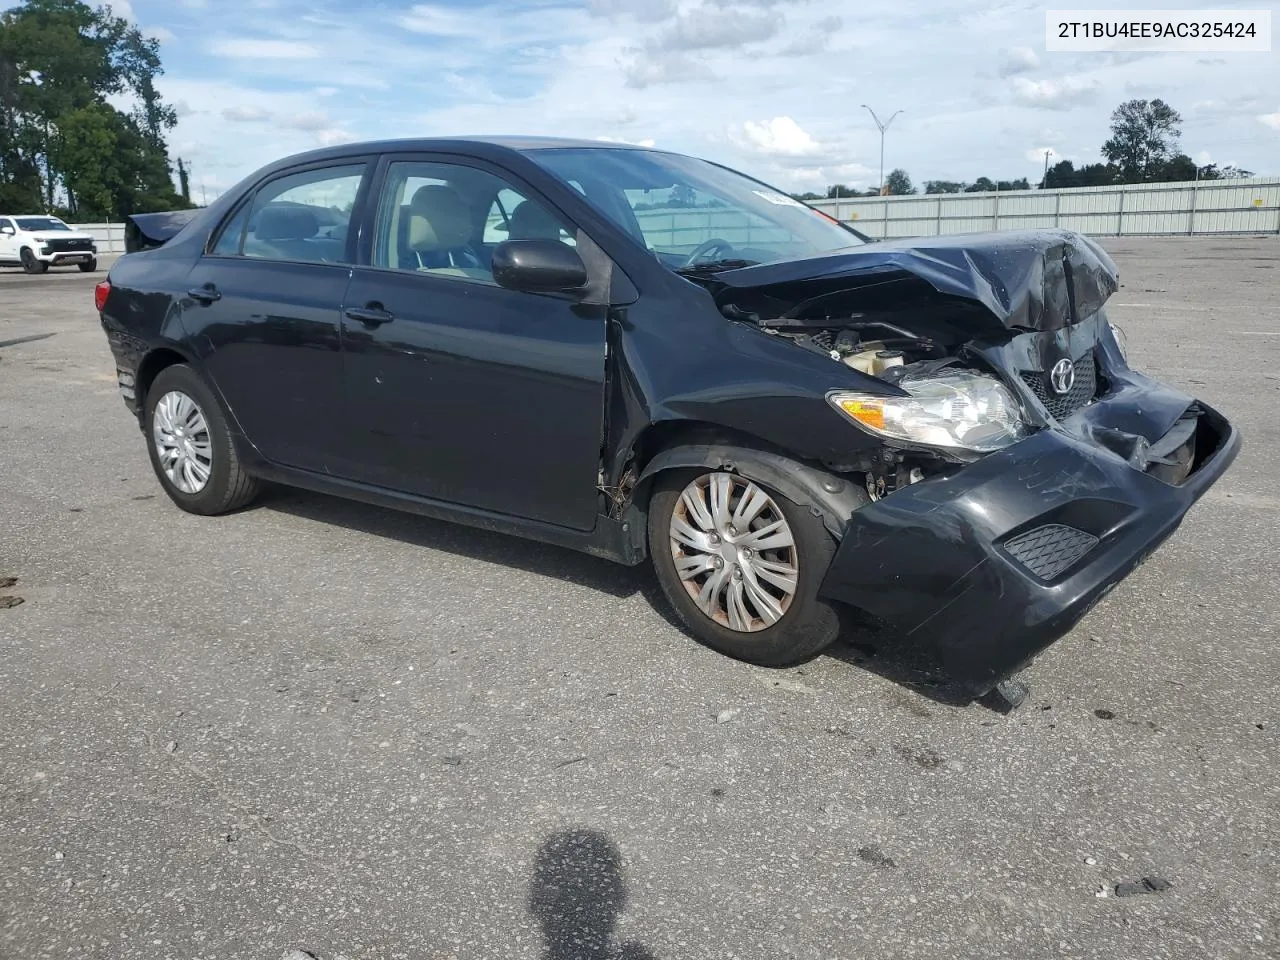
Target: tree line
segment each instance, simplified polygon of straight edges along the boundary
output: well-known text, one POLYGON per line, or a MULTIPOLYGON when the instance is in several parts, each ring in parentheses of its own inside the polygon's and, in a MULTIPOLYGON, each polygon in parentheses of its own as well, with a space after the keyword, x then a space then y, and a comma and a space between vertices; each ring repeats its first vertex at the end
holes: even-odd
MULTIPOLYGON (((1180 147, 1182 117, 1179 113, 1162 100, 1133 99, 1122 104, 1112 112, 1110 134, 1100 150, 1106 162, 1075 166, 1071 160, 1063 160, 1049 167, 1038 185, 1040 189, 1179 181, 1232 179, 1254 176, 1253 172, 1233 166, 1197 165, 1180 147)), ((985 176, 972 181, 926 180, 922 193, 927 194, 1021 190, 1032 189, 1028 178, 995 181, 985 176)), ((878 187, 860 191, 840 183, 827 188, 826 194, 812 193, 797 194, 795 198, 807 201, 881 195, 878 187)), ((885 193, 891 195, 910 195, 918 193, 906 171, 898 168, 885 177, 885 193)))
POLYGON ((107 7, 94 8, 79 0, 28 0, 0 15, 0 210, 12 213, 46 212, 77 220, 119 219, 131 213, 173 210, 191 207, 184 169, 180 191, 175 189, 165 136, 177 123, 176 111, 161 98, 154 81, 162 74, 158 42, 107 7))

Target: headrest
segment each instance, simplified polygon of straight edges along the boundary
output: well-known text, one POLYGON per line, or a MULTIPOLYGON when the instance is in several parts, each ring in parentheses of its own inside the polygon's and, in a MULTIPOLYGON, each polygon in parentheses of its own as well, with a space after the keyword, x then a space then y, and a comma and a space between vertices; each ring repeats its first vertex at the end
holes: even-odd
POLYGON ((559 241, 561 232, 560 224, 539 204, 527 200, 521 202, 511 214, 509 228, 509 239, 518 240, 551 239, 559 241))
POLYGON ((265 241, 303 239, 314 237, 319 230, 319 220, 312 211, 300 207, 266 206, 259 212, 257 225, 254 231, 254 237, 265 241))
POLYGON ((427 185, 418 189, 413 196, 410 205, 409 234, 409 247, 415 251, 424 252, 446 251, 467 245, 472 232, 471 215, 465 203, 456 191, 446 185, 427 185))

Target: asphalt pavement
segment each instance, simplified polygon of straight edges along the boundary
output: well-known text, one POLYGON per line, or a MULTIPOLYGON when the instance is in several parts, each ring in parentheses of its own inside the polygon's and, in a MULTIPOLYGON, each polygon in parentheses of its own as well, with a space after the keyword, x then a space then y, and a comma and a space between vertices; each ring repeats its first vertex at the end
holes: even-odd
POLYGON ((140 433, 117 396, 113 363, 91 303, 95 275, 0 272, 0 585, 0 649, 0 958, 278 959, 296 949, 326 960, 481 960, 635 958, 1232 958, 1280 956, 1280 710, 1280 564, 1275 560, 1280 521, 1280 238, 1109 241, 1126 284, 1112 301, 1135 365, 1206 399, 1238 423, 1247 443, 1237 463, 1161 550, 1028 671, 1033 697, 1015 713, 942 703, 896 677, 891 662, 847 643, 801 668, 777 672, 736 663, 697 645, 668 622, 650 574, 545 546, 301 492, 274 491, 246 512, 209 520, 177 511, 154 480, 140 433), (1115 885, 1135 882, 1137 895, 1116 898, 1115 885))

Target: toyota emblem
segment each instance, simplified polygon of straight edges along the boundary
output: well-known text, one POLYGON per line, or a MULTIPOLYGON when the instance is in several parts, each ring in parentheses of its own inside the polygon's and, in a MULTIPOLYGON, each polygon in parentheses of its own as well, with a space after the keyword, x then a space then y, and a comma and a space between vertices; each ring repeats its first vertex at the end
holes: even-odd
POLYGON ((1055 364, 1050 373, 1050 383, 1055 393, 1059 395, 1065 395, 1069 393, 1075 383, 1075 367, 1071 359, 1064 358, 1055 364))

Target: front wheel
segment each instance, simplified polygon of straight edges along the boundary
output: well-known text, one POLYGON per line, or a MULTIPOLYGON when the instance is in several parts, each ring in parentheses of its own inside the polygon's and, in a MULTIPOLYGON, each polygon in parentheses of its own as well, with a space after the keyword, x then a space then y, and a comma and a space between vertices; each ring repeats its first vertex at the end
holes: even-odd
POLYGON ((157 476, 169 497, 183 510, 200 515, 214 515, 228 512, 248 504, 257 494, 258 482, 244 470, 238 458, 225 417, 211 391, 194 371, 184 363, 165 367, 157 376, 146 393, 145 422, 150 457, 157 476))
POLYGON ((80 272, 84 273, 95 272, 98 268, 97 259, 92 259, 86 262, 82 262, 78 264, 80 272))
POLYGON ((23 268, 26 273, 31 275, 40 274, 47 272, 49 266, 47 262, 37 259, 30 249, 24 248, 21 252, 20 256, 23 268))
POLYGON ((734 472, 702 470, 664 473, 651 499, 648 524, 650 550, 659 584, 683 624, 698 640, 730 656, 764 666, 787 666, 814 656, 838 637, 839 617, 833 606, 816 595, 837 547, 819 518, 766 486, 734 472))

